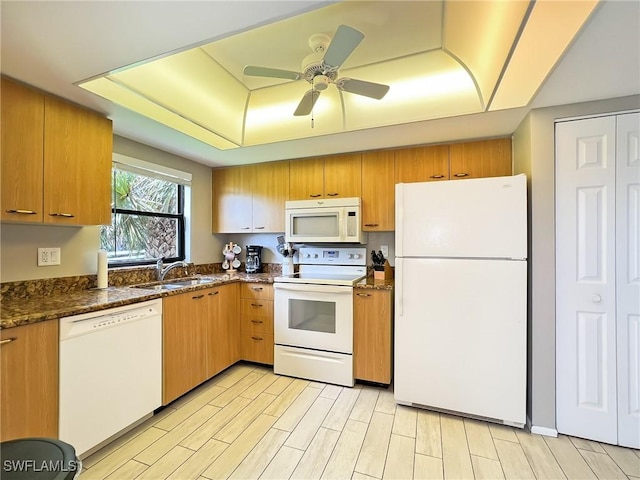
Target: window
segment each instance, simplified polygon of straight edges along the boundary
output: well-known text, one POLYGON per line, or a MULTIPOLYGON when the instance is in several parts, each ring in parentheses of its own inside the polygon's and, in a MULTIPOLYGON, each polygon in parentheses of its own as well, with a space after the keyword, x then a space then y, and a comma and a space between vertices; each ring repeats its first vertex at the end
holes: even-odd
POLYGON ((101 228, 101 248, 108 251, 109 266, 117 266, 150 264, 161 258, 168 262, 185 259, 185 185, 172 175, 168 175, 146 168, 140 168, 141 161, 137 161, 137 166, 114 162, 112 173, 112 224, 101 228))

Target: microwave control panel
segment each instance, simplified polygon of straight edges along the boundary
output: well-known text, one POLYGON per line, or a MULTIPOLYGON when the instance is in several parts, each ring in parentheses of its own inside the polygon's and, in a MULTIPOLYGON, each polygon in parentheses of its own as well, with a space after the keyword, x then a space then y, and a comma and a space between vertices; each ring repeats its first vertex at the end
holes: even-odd
POLYGON ((299 251, 299 264, 324 265, 356 265, 354 266, 366 265, 367 257, 367 251, 365 247, 336 247, 301 247, 299 251))

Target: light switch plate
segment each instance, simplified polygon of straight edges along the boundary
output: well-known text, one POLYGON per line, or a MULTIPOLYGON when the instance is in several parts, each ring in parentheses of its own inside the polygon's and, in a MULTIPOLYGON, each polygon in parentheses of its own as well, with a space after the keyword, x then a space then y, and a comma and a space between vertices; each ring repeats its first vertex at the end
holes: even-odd
POLYGON ((380 247, 380 251, 381 251, 385 259, 388 259, 389 257, 389 249, 388 245, 381 245, 380 247))
POLYGON ((61 249, 58 247, 50 247, 48 248, 38 248, 38 253, 37 266, 46 266, 61 265, 61 249))

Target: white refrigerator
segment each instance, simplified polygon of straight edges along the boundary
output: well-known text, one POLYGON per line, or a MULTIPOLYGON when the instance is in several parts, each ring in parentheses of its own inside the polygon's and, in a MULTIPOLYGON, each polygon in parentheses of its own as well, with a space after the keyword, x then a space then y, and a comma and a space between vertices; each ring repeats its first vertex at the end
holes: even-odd
POLYGON ((524 426, 526 413, 527 219, 526 175, 396 185, 395 330, 394 395, 397 403, 456 413, 519 427, 524 426))

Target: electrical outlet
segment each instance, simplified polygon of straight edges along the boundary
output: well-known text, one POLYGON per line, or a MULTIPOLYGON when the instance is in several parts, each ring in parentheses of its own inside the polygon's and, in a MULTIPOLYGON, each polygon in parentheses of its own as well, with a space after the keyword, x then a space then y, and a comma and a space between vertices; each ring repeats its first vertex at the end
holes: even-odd
POLYGON ((38 253, 37 266, 44 266, 61 265, 61 253, 59 247, 53 247, 51 248, 38 248, 38 253))
POLYGON ((389 257, 389 247, 386 245, 381 245, 380 247, 380 251, 381 251, 385 259, 388 259, 389 257))

